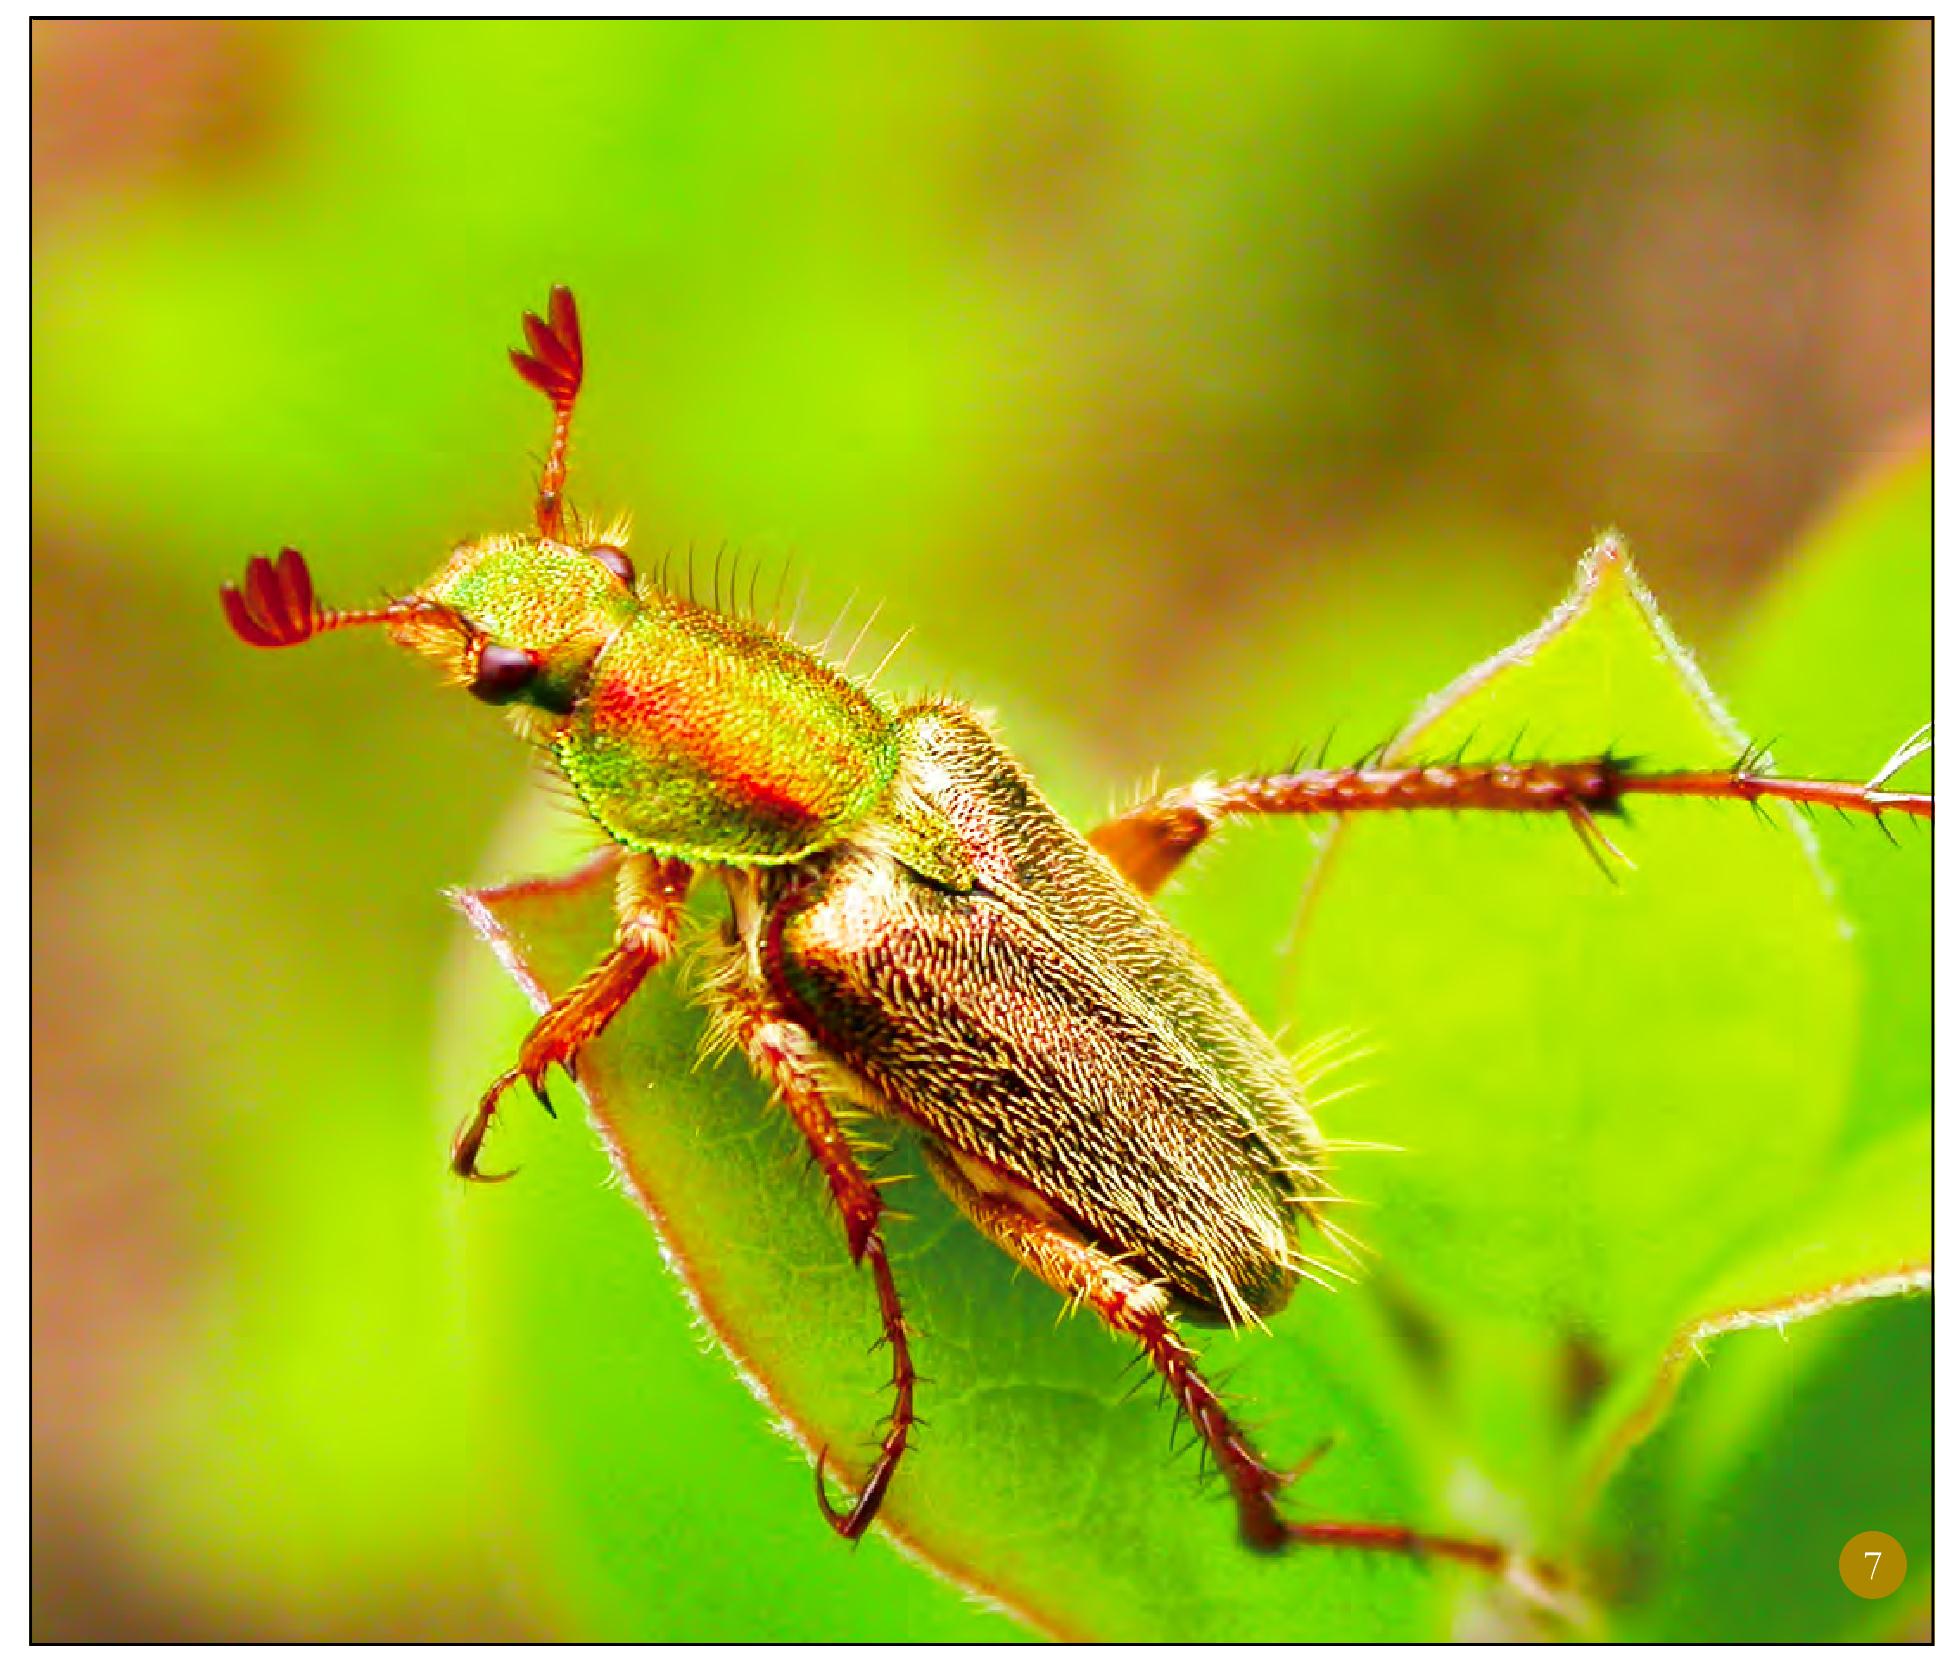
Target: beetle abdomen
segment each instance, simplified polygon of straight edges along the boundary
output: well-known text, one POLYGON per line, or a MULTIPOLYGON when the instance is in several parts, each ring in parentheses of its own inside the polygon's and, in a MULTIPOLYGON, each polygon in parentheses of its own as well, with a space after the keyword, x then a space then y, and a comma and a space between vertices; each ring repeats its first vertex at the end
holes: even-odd
POLYGON ((1111 1253, 1133 1257, 1168 1283, 1187 1307, 1240 1320, 1283 1304, 1297 1274, 1296 1199, 1316 1184, 1317 1140, 1291 1069, 1204 963, 1048 805, 970 712, 931 706, 903 714, 900 788, 915 831, 921 809, 951 829, 973 872, 966 889, 915 873, 907 864, 904 838, 866 834, 781 893, 760 951, 779 991, 807 1011, 806 1025, 828 1054, 922 1130, 1038 1198, 1111 1253))

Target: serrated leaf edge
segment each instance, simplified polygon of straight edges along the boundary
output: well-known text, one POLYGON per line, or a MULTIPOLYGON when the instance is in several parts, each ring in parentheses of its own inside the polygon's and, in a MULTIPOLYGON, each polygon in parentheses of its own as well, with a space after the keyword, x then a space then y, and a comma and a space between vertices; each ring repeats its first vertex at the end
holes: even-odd
POLYGON ((1701 1359, 1703 1346, 1716 1338, 1739 1331, 1786 1326, 1853 1303, 1930 1291, 1932 1284, 1931 1262, 1913 1259, 1887 1271, 1838 1282, 1819 1290, 1718 1312, 1696 1319, 1676 1333, 1661 1358, 1659 1369, 1646 1396, 1604 1443, 1580 1487, 1574 1510, 1575 1520, 1585 1521, 1615 1471, 1662 1420, 1687 1374, 1689 1358, 1701 1359))

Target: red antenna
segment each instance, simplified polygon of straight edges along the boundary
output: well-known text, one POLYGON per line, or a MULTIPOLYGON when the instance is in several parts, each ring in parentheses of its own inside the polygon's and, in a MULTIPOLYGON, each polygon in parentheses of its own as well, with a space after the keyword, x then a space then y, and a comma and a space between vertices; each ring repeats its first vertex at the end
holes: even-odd
POLYGON ((530 351, 511 350, 511 361, 521 376, 551 399, 554 411, 553 437, 541 477, 536 507, 536 526, 541 537, 556 539, 563 535, 563 502, 571 414, 583 380, 582 342, 575 301, 569 287, 554 285, 548 301, 549 322, 528 310, 522 319, 530 351))
POLYGON ((250 559, 242 588, 227 584, 221 588, 221 600, 226 617, 235 634, 248 644, 263 648, 287 647, 302 643, 325 631, 354 625, 386 622, 399 616, 400 604, 374 610, 340 611, 325 609, 317 602, 308 565, 298 551, 285 547, 275 561, 261 556, 250 559))

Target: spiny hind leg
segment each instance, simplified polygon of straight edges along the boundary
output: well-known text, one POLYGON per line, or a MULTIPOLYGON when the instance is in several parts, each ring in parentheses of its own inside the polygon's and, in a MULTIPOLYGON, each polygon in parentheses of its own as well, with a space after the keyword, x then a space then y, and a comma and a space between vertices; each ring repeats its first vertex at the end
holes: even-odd
POLYGON ((1597 857, 1602 839, 1594 816, 1618 813, 1631 776, 1628 765, 1610 758, 1571 764, 1512 763, 1314 770, 1195 783, 1162 793, 1099 825, 1088 837, 1141 893, 1152 896, 1190 855, 1228 818, 1260 815, 1333 815, 1473 809, 1517 813, 1555 813, 1567 818, 1597 857))
POLYGON ((1495 1574, 1506 1570, 1508 1553, 1496 1544, 1427 1534, 1397 1525, 1335 1521, 1295 1522, 1281 1514, 1277 1499, 1291 1477, 1270 1468, 1198 1370, 1194 1353, 1176 1333, 1165 1288, 1126 1263, 1114 1259, 1053 1220, 978 1188, 947 1151, 928 1143, 925 1153, 935 1178, 962 1212, 1014 1259, 1061 1294, 1094 1310, 1113 1330, 1137 1339, 1224 1475, 1237 1506, 1242 1540, 1253 1549, 1272 1552, 1298 1544, 1443 1557, 1495 1574))
POLYGON ((548 1113, 552 1111, 544 1081, 552 1064, 570 1066, 577 1052, 603 1030, 651 972, 672 956, 691 872, 685 863, 632 855, 621 862, 616 878, 617 925, 614 945, 578 984, 546 1010, 523 1042, 516 1065, 495 1079, 452 1139, 451 1165, 456 1174, 471 1181, 501 1181, 514 1173, 485 1174, 476 1167, 484 1139, 503 1094, 521 1078, 528 1083, 548 1113))
POLYGON ((902 1305, 886 1249, 881 1220, 885 1205, 874 1181, 860 1164, 822 1089, 808 1035, 747 981, 723 986, 715 997, 723 1034, 743 1051, 758 1074, 768 1082, 803 1135, 812 1158, 822 1172, 843 1223, 852 1262, 871 1269, 878 1299, 883 1341, 890 1347, 893 1402, 877 1458, 848 1506, 841 1511, 832 1504, 826 1484, 827 1448, 820 1450, 816 1466, 816 1494, 827 1522, 840 1536, 854 1540, 862 1536, 876 1516, 907 1447, 914 1422, 916 1377, 902 1305))
POLYGON ((1782 777, 1764 772, 1759 751, 1751 749, 1729 770, 1647 771, 1614 756, 1568 762, 1450 763, 1312 770, 1197 783, 1160 794, 1099 825, 1088 838, 1142 894, 1153 895, 1220 822, 1237 816, 1480 811, 1563 816, 1602 866, 1613 851, 1596 818, 1621 814, 1626 798, 1640 794, 1729 800, 1760 807, 1765 799, 1862 815, 1882 823, 1890 816, 1932 817, 1932 797, 1886 790, 1893 772, 1925 746, 1908 742, 1871 781, 1860 783, 1782 777))

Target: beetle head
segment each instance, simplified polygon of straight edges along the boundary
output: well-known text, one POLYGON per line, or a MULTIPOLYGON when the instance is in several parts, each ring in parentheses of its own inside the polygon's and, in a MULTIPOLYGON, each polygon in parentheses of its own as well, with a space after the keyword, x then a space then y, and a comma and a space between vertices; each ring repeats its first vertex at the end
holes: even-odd
POLYGON ((433 660, 454 681, 491 704, 523 705, 563 716, 576 701, 595 657, 640 608, 631 562, 615 542, 569 545, 550 538, 501 536, 461 545, 437 574, 416 591, 374 610, 331 610, 318 604, 304 557, 288 548, 275 559, 253 558, 241 587, 223 588, 226 617, 241 640, 259 647, 290 647, 328 630, 363 624, 386 624, 395 640, 433 660))

